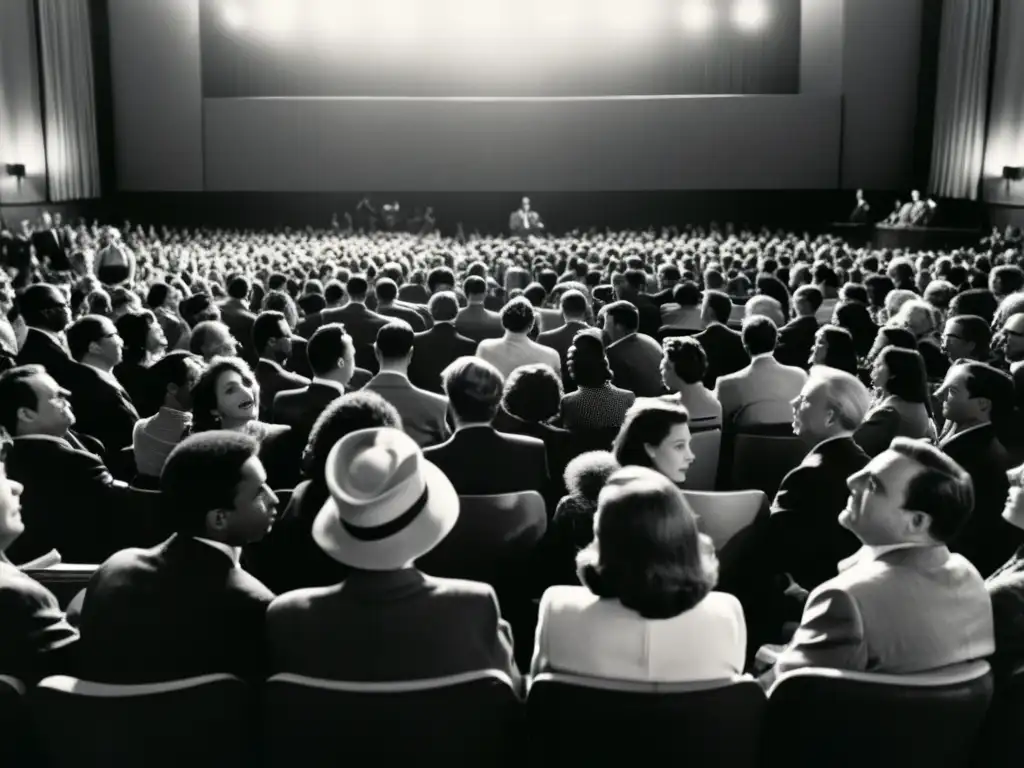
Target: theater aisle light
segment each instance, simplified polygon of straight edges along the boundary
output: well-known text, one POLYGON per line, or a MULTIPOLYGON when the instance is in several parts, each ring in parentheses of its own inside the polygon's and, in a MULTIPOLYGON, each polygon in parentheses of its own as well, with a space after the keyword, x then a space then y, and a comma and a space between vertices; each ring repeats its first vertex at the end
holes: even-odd
POLYGON ((758 31, 767 24, 769 17, 767 6, 762 0, 738 0, 734 3, 732 14, 733 22, 742 30, 748 32, 758 31))
POLYGON ((713 26, 715 19, 714 8, 709 0, 687 0, 682 7, 681 17, 684 28, 691 32, 700 33, 706 32, 713 26))

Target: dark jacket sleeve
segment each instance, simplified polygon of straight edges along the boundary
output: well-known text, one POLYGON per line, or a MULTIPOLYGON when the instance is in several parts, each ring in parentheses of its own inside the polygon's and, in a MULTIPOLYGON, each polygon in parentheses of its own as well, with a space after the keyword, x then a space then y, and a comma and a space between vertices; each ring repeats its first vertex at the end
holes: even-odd
POLYGON ((854 433, 854 440, 870 458, 876 456, 887 450, 899 430, 900 414, 893 408, 878 408, 872 414, 854 433))
POLYGON ((31 684, 51 674, 73 672, 78 633, 67 621, 54 596, 43 585, 35 584, 27 578, 15 585, 0 587, 0 673, 13 675, 24 682, 31 684))

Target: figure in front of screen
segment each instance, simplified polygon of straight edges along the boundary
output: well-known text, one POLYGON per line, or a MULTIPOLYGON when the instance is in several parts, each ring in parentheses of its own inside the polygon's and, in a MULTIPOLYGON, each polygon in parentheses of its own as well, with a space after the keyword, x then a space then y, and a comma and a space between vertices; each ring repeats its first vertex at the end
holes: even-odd
POLYGON ((865 198, 863 189, 856 190, 856 202, 855 207, 851 213, 849 219, 849 223, 861 224, 868 223, 869 219, 869 213, 871 209, 865 198))
POLYGON ((527 196, 522 199, 521 207, 510 215, 509 226, 512 234, 522 237, 526 237, 533 234, 538 234, 544 231, 544 224, 539 214, 536 210, 531 209, 530 200, 527 196))

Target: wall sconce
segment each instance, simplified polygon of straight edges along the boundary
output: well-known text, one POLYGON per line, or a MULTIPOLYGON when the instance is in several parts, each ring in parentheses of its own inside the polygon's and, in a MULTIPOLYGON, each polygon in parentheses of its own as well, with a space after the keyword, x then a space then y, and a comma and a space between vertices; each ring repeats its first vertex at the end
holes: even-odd
POLYGON ((24 164, 6 164, 5 169, 7 174, 16 178, 20 185, 26 174, 26 169, 24 164))
POLYGON ((1005 181, 1006 193, 1009 194, 1011 182, 1021 181, 1024 177, 1024 167, 1004 166, 1002 173, 1002 177, 1005 181))

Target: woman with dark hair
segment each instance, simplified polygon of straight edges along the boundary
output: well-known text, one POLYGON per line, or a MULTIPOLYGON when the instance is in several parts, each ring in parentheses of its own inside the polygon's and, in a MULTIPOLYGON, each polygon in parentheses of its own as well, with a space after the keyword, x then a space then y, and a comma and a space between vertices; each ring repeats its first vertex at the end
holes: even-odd
POLYGON ((561 404, 562 424, 567 429, 577 431, 594 431, 618 427, 636 399, 635 393, 611 385, 612 375, 599 330, 589 329, 576 334, 567 356, 567 368, 578 389, 563 396, 561 404))
POLYGON ((722 427, 722 405, 703 384, 708 365, 706 353, 700 343, 692 337, 669 337, 663 343, 663 359, 661 365, 662 378, 666 388, 674 393, 660 397, 662 401, 683 407, 688 411, 691 427, 695 431, 722 427))
POLYGON ((890 346, 917 351, 917 341, 912 332, 904 328, 889 326, 883 326, 878 329, 876 337, 865 361, 869 369, 874 365, 876 359, 883 349, 890 346))
POLYGON ((833 313, 832 324, 845 329, 851 334, 858 359, 866 357, 871 349, 878 332, 878 327, 872 319, 866 304, 851 300, 838 303, 833 313))
POLYGON ((757 294, 769 296, 777 300, 781 306, 784 317, 787 321, 790 317, 790 304, 791 298, 789 292, 784 284, 775 276, 768 274, 759 274, 756 279, 756 290, 757 294))
POLYGON ((861 425, 854 433, 854 441, 871 457, 876 456, 889 448, 893 438, 899 437, 936 439, 936 431, 931 416, 930 401, 923 357, 915 350, 888 346, 876 358, 871 375, 871 381, 875 391, 875 403, 866 415, 861 425))
POLYGON ((879 274, 871 274, 865 280, 865 286, 868 296, 868 306, 871 318, 877 325, 882 325, 887 320, 886 309, 886 299, 895 287, 893 282, 888 276, 879 274))
POLYGON ((531 675, 554 670, 599 678, 653 682, 680 682, 727 678, 743 672, 747 631, 742 609, 736 597, 712 590, 717 582, 717 563, 710 539, 698 533, 696 518, 682 494, 666 478, 649 469, 627 466, 611 476, 599 496, 592 543, 576 557, 581 586, 557 586, 547 589, 541 599, 531 675))
POLYGON ((658 400, 644 400, 635 404, 629 411, 613 445, 613 453, 621 466, 639 466, 649 468, 659 472, 675 484, 680 485, 686 480, 686 474, 695 457, 691 449, 691 438, 688 413, 685 408, 658 400))
POLYGON ((161 327, 153 313, 147 310, 130 312, 118 318, 115 325, 124 343, 121 362, 113 368, 113 374, 128 393, 140 416, 145 417, 155 414, 162 403, 152 401, 152 386, 146 370, 166 351, 167 340, 161 327))
POLYGON ((858 360, 852 335, 844 328, 833 325, 825 325, 818 329, 815 336, 815 341, 809 360, 810 366, 823 365, 855 375, 858 369, 858 360))

